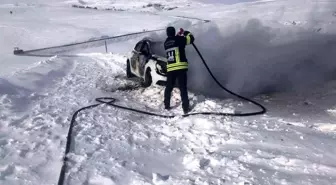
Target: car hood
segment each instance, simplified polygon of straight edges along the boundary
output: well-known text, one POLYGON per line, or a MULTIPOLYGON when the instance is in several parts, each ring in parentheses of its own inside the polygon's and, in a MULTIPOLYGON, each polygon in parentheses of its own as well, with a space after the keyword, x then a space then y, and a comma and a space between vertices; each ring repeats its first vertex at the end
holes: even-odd
POLYGON ((153 55, 151 56, 157 60, 165 62, 167 62, 167 59, 164 57, 157 55, 153 55))

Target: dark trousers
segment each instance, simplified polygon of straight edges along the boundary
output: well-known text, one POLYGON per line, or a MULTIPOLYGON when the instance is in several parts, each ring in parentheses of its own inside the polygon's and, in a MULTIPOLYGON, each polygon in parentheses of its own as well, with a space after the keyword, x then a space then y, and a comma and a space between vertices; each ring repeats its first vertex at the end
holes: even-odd
POLYGON ((187 70, 178 70, 176 71, 168 72, 167 75, 167 84, 165 89, 164 98, 164 104, 166 108, 169 108, 170 106, 171 93, 175 85, 176 79, 178 82, 179 88, 182 101, 182 106, 183 110, 188 110, 189 108, 189 103, 187 87, 187 70))

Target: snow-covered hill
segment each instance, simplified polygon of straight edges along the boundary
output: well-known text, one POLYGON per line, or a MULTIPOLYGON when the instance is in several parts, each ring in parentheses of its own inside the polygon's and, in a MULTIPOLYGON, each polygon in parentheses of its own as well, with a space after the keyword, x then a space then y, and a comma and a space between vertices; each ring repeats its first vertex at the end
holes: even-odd
MULTIPOLYGON (((134 12, 119 12, 76 9, 69 6, 73 3, 84 3, 96 6, 111 7, 119 3, 123 9, 149 1, 72 1, 40 0, 36 1, 20 0, 14 2, 6 0, 0 2, 0 119, 0 185, 57 184, 71 116, 79 108, 94 103, 95 97, 108 96, 117 98, 119 104, 159 113, 179 115, 172 119, 155 118, 102 105, 79 114, 74 129, 65 184, 109 185, 148 184, 184 184, 241 184, 245 185, 260 184, 327 185, 336 184, 336 126, 336 82, 331 80, 335 68, 335 28, 333 12, 336 5, 331 1, 261 1, 229 5, 218 3, 214 4, 189 1, 191 7, 185 7, 182 0, 169 3, 181 7, 170 11, 164 11, 157 15, 134 12), (76 57, 29 58, 13 56, 12 50, 14 46, 30 49, 85 40, 106 35, 114 35, 147 29, 163 28, 169 24, 184 26, 196 35, 196 43, 218 78, 230 88, 248 94, 261 92, 267 88, 280 87, 289 91, 255 96, 255 99, 265 105, 269 111, 266 115, 241 118, 206 116, 182 117, 178 89, 174 90, 172 102, 176 107, 170 112, 162 110, 163 87, 139 88, 136 82, 125 78, 125 57, 139 39, 126 40, 108 46, 110 53, 104 53, 104 48, 87 49, 76 57), (190 27, 191 23, 185 20, 181 21, 172 15, 183 15, 211 19, 212 23, 190 27)), ((212 83, 192 48, 188 48, 187 53, 192 62, 189 74, 190 87, 193 91, 189 93, 195 111, 217 111, 230 112, 255 109, 251 104, 236 99, 224 98, 212 83)), ((156 37, 165 39, 159 32, 156 37)))
POLYGON ((116 0, 112 1, 108 0, 70 0, 65 2, 67 3, 74 6, 75 7, 90 8, 94 8, 102 10, 128 11, 138 11, 149 12, 168 11, 179 8, 192 7, 202 6, 202 3, 197 2, 190 0, 172 0, 168 1, 156 0, 157 1, 150 0, 146 0, 132 1, 132 2, 125 0, 116 0))

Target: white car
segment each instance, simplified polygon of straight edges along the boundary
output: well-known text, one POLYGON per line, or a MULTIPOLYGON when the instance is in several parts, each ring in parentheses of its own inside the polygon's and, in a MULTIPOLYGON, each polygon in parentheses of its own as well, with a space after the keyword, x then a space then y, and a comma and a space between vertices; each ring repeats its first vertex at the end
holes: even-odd
POLYGON ((127 74, 127 78, 137 77, 142 79, 142 84, 144 87, 148 87, 152 85, 165 85, 166 83, 167 64, 167 60, 164 56, 165 54, 163 46, 163 42, 156 42, 148 38, 145 38, 138 42, 132 52, 130 57, 128 57, 127 62, 126 72, 127 74))

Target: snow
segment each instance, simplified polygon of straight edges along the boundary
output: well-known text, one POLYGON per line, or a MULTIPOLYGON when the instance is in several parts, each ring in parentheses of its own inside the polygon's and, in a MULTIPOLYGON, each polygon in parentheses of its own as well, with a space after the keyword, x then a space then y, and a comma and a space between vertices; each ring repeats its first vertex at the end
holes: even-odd
POLYGON ((95 8, 102 10, 106 10, 106 9, 110 10, 119 11, 152 12, 167 11, 178 8, 183 8, 193 6, 191 7, 196 7, 202 5, 202 3, 190 0, 172 0, 168 1, 156 0, 150 0, 132 1, 132 3, 126 0, 116 0, 112 1, 108 0, 69 0, 64 3, 66 3, 70 5, 74 5, 95 8))
POLYGON ((0 40, 4 42, 0 47, 0 53, 1 57, 0 62, 6 64, 8 71, 4 68, 0 69, 0 75, 9 75, 13 71, 19 70, 27 67, 40 59, 32 58, 28 58, 23 62, 12 54, 14 47, 20 47, 25 50, 71 43, 85 41, 94 38, 99 38, 102 36, 114 36, 129 33, 143 31, 143 29, 154 29, 159 27, 163 27, 170 22, 177 19, 165 16, 153 16, 137 13, 130 14, 125 12, 109 12, 89 11, 59 6, 41 6, 33 4, 29 6, 25 6, 20 4, 12 7, 7 4, 0 4, 0 14, 1 18, 0 33, 0 40), (132 20, 135 15, 140 20, 127 23, 132 20), (116 25, 123 21, 125 25, 116 27, 116 25), (13 10, 13 15, 9 14, 9 10, 13 10), (150 18, 151 22, 145 21, 150 18), (89 19, 91 24, 87 23, 89 19))
MULTIPOLYGON (((81 107, 96 103, 94 99, 101 96, 115 97, 118 104, 158 113, 178 116, 171 119, 152 117, 103 105, 81 112, 76 119, 69 157, 69 170, 66 175, 65 184, 109 185, 130 184, 297 184, 327 185, 336 183, 336 152, 335 141, 336 137, 335 116, 336 85, 333 74, 336 68, 334 61, 335 26, 332 11, 335 6, 333 1, 261 1, 229 5, 220 3, 213 4, 190 1, 191 7, 184 7, 185 1, 173 1, 169 5, 181 7, 170 11, 159 11, 159 15, 136 12, 141 5, 150 1, 134 1, 134 5, 128 1, 64 1, 38 1, 18 0, 15 4, 11 1, 1 1, 0 6, 0 40, 0 61, 2 65, 0 79, 0 184, 10 185, 23 184, 56 184, 61 169, 67 134, 72 114, 81 107), (172 99, 173 111, 164 111, 162 103, 164 87, 140 88, 137 81, 125 79, 125 58, 139 38, 127 39, 108 45, 109 54, 101 47, 76 51, 73 57, 32 58, 12 56, 12 48, 19 45, 23 50, 87 40, 105 35, 110 36, 150 29, 163 28, 169 24, 184 26, 196 35, 196 43, 218 78, 229 88, 253 96, 270 110, 266 115, 241 118, 210 116, 195 116, 183 119, 178 88, 174 90, 172 99), (71 7, 72 2, 102 7, 117 6, 134 9, 124 12, 77 9, 71 7), (178 21, 177 15, 189 15, 213 20, 212 23, 189 26, 196 21, 178 21), (268 88, 273 89, 272 85, 283 87, 275 93, 259 94, 268 88), (307 66, 301 59, 311 60, 307 66), (290 77, 286 83, 280 81, 286 77, 290 77), (316 33, 316 28, 323 29, 316 33), (266 65, 264 70, 259 68, 266 65), (289 24, 294 21, 298 24, 289 24)), ((188 47, 187 54, 192 62, 189 74, 191 103, 195 111, 245 112, 256 109, 251 104, 227 97, 217 90, 192 49, 188 47)), ((150 36, 163 39, 162 32, 150 36)))

